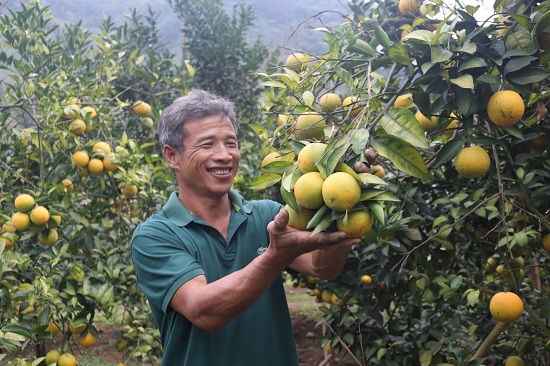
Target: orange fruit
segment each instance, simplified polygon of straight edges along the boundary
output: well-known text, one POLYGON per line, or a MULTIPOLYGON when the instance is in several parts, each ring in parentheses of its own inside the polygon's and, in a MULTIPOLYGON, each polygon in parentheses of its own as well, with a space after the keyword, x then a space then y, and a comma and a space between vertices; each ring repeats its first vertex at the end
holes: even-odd
POLYGON ((76 104, 69 104, 71 105, 67 105, 64 109, 63 112, 66 117, 72 118, 76 118, 79 116, 80 112, 80 107, 76 104))
POLYGON ((322 95, 320 99, 319 100, 319 105, 321 110, 328 113, 331 113, 338 108, 342 106, 342 99, 337 94, 333 93, 327 93, 323 95, 322 95))
POLYGON ((70 131, 76 135, 80 135, 84 133, 86 129, 86 124, 83 120, 79 119, 76 119, 71 122, 69 127, 70 131))
POLYGON ((89 162, 87 167, 89 172, 96 175, 99 175, 103 173, 104 169, 103 161, 97 158, 91 158, 89 162))
POLYGON ((285 64, 286 67, 294 71, 299 73, 307 68, 307 62, 304 62, 305 55, 301 53, 293 53, 288 56, 286 61, 285 64))
POLYGON ((394 107, 399 108, 410 108, 414 106, 414 102, 412 100, 412 94, 408 93, 410 94, 407 94, 401 95, 396 98, 394 102, 394 107))
POLYGON ((96 342, 97 340, 95 336, 93 335, 91 331, 88 331, 84 336, 79 339, 79 344, 86 348, 93 346, 96 342))
POLYGON ((11 219, 12 224, 15 229, 19 231, 23 231, 29 228, 30 224, 30 219, 29 214, 21 212, 18 212, 14 213, 11 219))
POLYGON ((82 116, 88 120, 91 120, 95 118, 97 114, 96 110, 92 107, 90 106, 86 106, 82 108, 81 111, 82 116))
POLYGON ((60 366, 75 366, 77 365, 77 361, 75 357, 75 356, 70 353, 63 353, 59 358, 57 362, 57 365, 60 366))
POLYGON ((457 127, 459 122, 456 118, 456 114, 452 113, 450 114, 450 118, 454 118, 453 119, 442 132, 444 134, 450 136, 452 136, 457 127))
POLYGON ((550 251, 550 233, 549 233, 545 235, 544 235, 542 240, 544 249, 548 251, 550 251))
POLYGON ((45 331, 51 333, 53 337, 57 336, 58 333, 59 335, 60 329, 55 322, 51 321, 50 322, 46 328, 45 331))
POLYGON ((75 323, 76 322, 73 322, 69 323, 69 331, 73 334, 82 334, 85 330, 87 328, 87 324, 85 322, 81 322, 75 323))
POLYGON ((112 161, 108 158, 106 156, 103 160, 103 165, 105 170, 112 171, 116 171, 118 168, 118 164, 114 162, 110 162, 112 161))
POLYGON ((355 118, 356 116, 360 114, 364 107, 359 97, 355 96, 348 96, 342 101, 342 105, 347 115, 347 112, 348 114, 350 109, 352 109, 350 114, 351 118, 355 118))
POLYGON ((415 116, 418 121, 422 127, 426 132, 430 132, 431 131, 436 127, 437 123, 437 119, 434 115, 429 118, 425 116, 418 110, 415 114, 415 116))
POLYGON ((330 208, 336 211, 344 211, 350 209, 358 203, 361 195, 361 189, 357 180, 349 174, 344 172, 337 172, 328 176, 322 186, 322 197, 326 205, 330 208))
POLYGON ((378 165, 374 165, 371 170, 371 174, 373 174, 378 177, 383 177, 385 174, 385 170, 382 166, 378 165))
POLYGON ((524 366, 524 363, 522 359, 518 356, 509 356, 506 360, 504 366, 524 366))
POLYGON ((49 229, 47 233, 43 230, 39 235, 39 241, 43 244, 49 246, 53 245, 58 239, 58 234, 56 230, 54 229, 49 229))
POLYGON ((398 8, 402 15, 412 15, 418 12, 420 8, 420 5, 418 0, 399 0, 398 8))
POLYGON ((68 105, 74 104, 80 107, 81 103, 79 99, 77 97, 73 96, 69 98, 68 98, 65 104, 68 105))
POLYGON ((72 192, 74 188, 74 186, 71 180, 66 178, 62 180, 62 182, 66 189, 68 194, 69 193, 72 192))
POLYGON ((50 350, 46 355, 46 360, 45 358, 46 365, 50 365, 54 363, 58 362, 59 359, 61 355, 61 352, 58 350, 50 350))
POLYGON ((317 162, 322 158, 325 152, 327 145, 323 143, 316 142, 305 146, 299 153, 297 159, 297 163, 299 168, 302 173, 314 172, 318 172, 317 162))
POLYGON ((292 227, 299 230, 303 231, 307 230, 307 225, 311 219, 314 215, 315 211, 306 208, 302 206, 299 206, 299 211, 297 212, 292 209, 289 205, 285 205, 285 210, 289 212, 289 217, 288 226, 292 227))
POLYGON ((300 177, 296 182, 294 188, 294 195, 298 204, 309 209, 318 209, 324 205, 322 190, 324 183, 321 173, 317 172, 309 172, 300 177))
POLYGON ((490 120, 495 124, 499 126, 510 126, 514 125, 520 121, 525 111, 525 107, 523 99, 517 92, 509 90, 503 90, 492 95, 487 106, 487 110, 490 120))
POLYGON ((296 121, 295 132, 296 137, 300 139, 310 139, 321 140, 324 136, 324 128, 326 125, 324 117, 317 112, 309 111, 302 114, 298 117, 296 121))
POLYGON ((332 293, 330 291, 326 290, 325 289, 322 293, 321 297, 324 302, 327 303, 332 303, 332 293))
POLYGON ((346 303, 342 298, 341 300, 336 294, 332 294, 331 299, 332 304, 339 307, 343 307, 347 304, 346 303))
POLYGON ((359 210, 353 211, 348 213, 347 223, 344 224, 343 219, 337 220, 337 226, 338 230, 346 233, 348 238, 360 238, 364 236, 371 229, 372 225, 372 216, 369 210, 365 209, 363 210, 359 210))
POLYGON ((104 156, 104 154, 107 154, 111 152, 112 151, 110 146, 108 143, 101 141, 99 141, 93 145, 92 150, 93 152, 98 154, 100 156, 104 156))
POLYGON ((88 153, 85 151, 75 151, 73 155, 74 163, 77 167, 84 168, 86 167, 89 162, 90 159, 88 153))
POLYGON ((134 185, 128 185, 130 186, 125 186, 122 190, 122 195, 126 196, 127 197, 132 197, 136 195, 138 191, 138 187, 134 185))
POLYGON ((370 285, 372 283, 372 279, 371 276, 367 275, 363 275, 360 280, 362 284, 366 285, 370 285))
POLYGON ((150 105, 144 101, 138 100, 133 105, 133 112, 138 115, 144 117, 149 117, 151 114, 152 110, 150 105))
POLYGON ((500 321, 508 323, 519 319, 523 312, 524 308, 523 302, 520 297, 516 294, 512 292, 498 292, 491 298, 490 303, 490 311, 493 317, 500 321))
POLYGON ((280 126, 290 121, 290 116, 289 116, 285 114, 278 114, 276 122, 277 127, 278 126, 280 126))
POLYGON ((15 233, 16 230, 11 221, 6 221, 2 226, 2 231, 6 232, 7 233, 15 233))
POLYGON ((6 250, 12 250, 14 247, 14 242, 11 240, 6 238, 0 237, 0 246, 1 246, 3 242, 4 248, 6 250))
POLYGON ((283 159, 282 155, 278 152, 270 152, 270 153, 266 155, 263 159, 261 163, 261 169, 263 174, 267 174, 270 172, 266 170, 263 167, 270 163, 276 161, 282 161, 283 159))
POLYGON ((30 217, 31 222, 35 224, 36 225, 45 225, 48 221, 50 217, 49 211, 43 206, 37 206, 31 210, 29 215, 30 217))
POLYGON ((27 194, 21 194, 16 197, 16 198, 14 202, 15 208, 20 212, 27 212, 31 210, 34 206, 35 205, 35 201, 33 197, 31 195, 27 194))
POLYGON ((478 146, 463 148, 457 155, 455 161, 455 167, 458 173, 463 177, 472 179, 480 177, 487 173, 491 162, 488 154, 482 147, 478 146))

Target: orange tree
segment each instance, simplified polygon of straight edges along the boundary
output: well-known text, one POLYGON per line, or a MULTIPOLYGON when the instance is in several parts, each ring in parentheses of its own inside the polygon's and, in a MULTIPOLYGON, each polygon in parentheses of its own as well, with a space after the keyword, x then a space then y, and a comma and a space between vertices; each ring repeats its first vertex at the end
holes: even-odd
MULTIPOLYGON (((531 364, 548 364, 549 310, 546 299, 549 294, 548 259, 541 238, 550 231, 550 160, 548 156, 550 124, 547 118, 549 60, 546 42, 550 31, 550 3, 537 1, 514 6, 481 19, 475 6, 452 8, 440 1, 399 3, 395 1, 351 1, 343 26, 316 29, 326 33, 327 53, 317 55, 296 51, 287 64, 263 74, 266 91, 265 111, 277 127, 273 133, 260 126, 253 126, 264 143, 264 155, 276 151, 282 158, 263 165, 263 174, 252 181, 252 188, 261 189, 279 184, 282 198, 295 213, 301 212, 294 189, 303 174, 296 159, 305 146, 317 141, 327 144, 315 161, 323 180, 336 171, 349 172, 362 186, 359 203, 347 212, 323 208, 308 213, 307 226, 312 232, 333 228, 337 222, 345 222, 357 207, 372 212, 373 224, 362 245, 355 246, 339 279, 330 282, 294 275, 295 281, 310 288, 317 301, 328 303, 320 309, 327 328, 324 340, 328 348, 356 364, 416 365, 500 363, 510 355, 518 355, 531 364), (496 299, 495 308, 521 315, 520 320, 504 322, 492 317, 488 304, 494 294, 505 291, 518 294, 525 308, 496 299), (354 174, 350 167, 360 168, 367 160, 362 152, 368 146, 378 153, 379 176, 366 173, 354 174)), ((509 5, 496 1, 493 9, 509 5)))
POLYGON ((58 336, 61 353, 70 352, 78 356, 78 347, 92 345, 98 336, 97 317, 120 324, 120 340, 115 340, 122 358, 135 358, 156 364, 161 353, 158 336, 142 294, 137 290, 134 270, 131 264, 129 242, 133 228, 161 205, 172 186, 171 172, 163 165, 153 126, 163 107, 187 89, 194 70, 189 64, 177 65, 172 54, 160 47, 154 13, 143 16, 133 11, 124 25, 115 25, 107 17, 97 35, 93 35, 79 24, 61 27, 54 25, 52 13, 37 2, 22 3, 20 10, 11 10, 0 17, 0 199, 0 282, 0 363, 28 364, 29 360, 39 362, 46 355, 45 340, 58 336), (14 204, 20 194, 28 194, 41 209, 31 214, 27 225, 23 220, 29 207, 14 204), (133 110, 136 101, 142 101, 140 108, 133 110), (52 218, 44 224, 38 218, 52 218))

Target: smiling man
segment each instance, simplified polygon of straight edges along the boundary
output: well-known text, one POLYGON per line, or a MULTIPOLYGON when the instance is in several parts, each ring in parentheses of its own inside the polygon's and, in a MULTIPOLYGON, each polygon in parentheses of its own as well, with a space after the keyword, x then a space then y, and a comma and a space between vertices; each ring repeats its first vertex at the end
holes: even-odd
POLYGON ((338 275, 348 257, 349 248, 360 239, 346 239, 343 232, 325 232, 314 235, 288 227, 288 213, 279 203, 268 200, 247 201, 231 188, 240 160, 237 136, 237 123, 233 104, 225 99, 202 90, 194 90, 189 95, 179 98, 164 111, 158 127, 159 139, 165 159, 175 174, 179 190, 171 195, 164 207, 136 229, 132 239, 132 253, 139 287, 147 297, 156 323, 160 330, 164 352, 162 365, 177 366, 195 365, 286 366, 298 365, 295 342, 280 273, 288 268, 321 278, 332 279, 338 275))

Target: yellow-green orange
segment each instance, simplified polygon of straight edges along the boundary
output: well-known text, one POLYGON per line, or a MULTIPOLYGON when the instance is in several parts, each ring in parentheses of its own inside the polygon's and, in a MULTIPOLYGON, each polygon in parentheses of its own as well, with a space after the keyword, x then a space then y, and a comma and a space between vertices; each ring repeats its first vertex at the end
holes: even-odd
POLYGON ((374 165, 371 170, 371 174, 373 174, 378 177, 383 177, 385 174, 385 168, 380 165, 374 165))
POLYGON ((95 118, 97 114, 96 110, 92 107, 90 106, 86 106, 81 109, 81 113, 85 119, 86 118, 87 120, 91 120, 95 118))
POLYGON ((270 153, 266 155, 263 159, 261 163, 261 169, 263 174, 265 174, 269 173, 269 171, 263 168, 267 165, 273 162, 278 161, 282 161, 282 155, 278 152, 270 152, 270 153))
POLYGON ((89 172, 96 175, 99 175, 103 173, 104 169, 103 161, 97 158, 91 158, 89 162, 87 167, 89 172))
POLYGON ((442 132, 444 134, 449 136, 453 135, 453 134, 457 127, 459 122, 456 118, 456 115, 452 114, 449 116, 454 119, 452 119, 452 120, 442 132))
POLYGON ((21 194, 16 197, 16 198, 14 202, 15 208, 20 212, 27 212, 31 210, 34 206, 35 205, 35 201, 33 197, 31 195, 27 194, 21 194))
POLYGON ((53 245, 58 239, 58 234, 56 230, 54 229, 49 229, 46 234, 45 230, 39 234, 39 241, 43 244, 49 246, 53 245))
POLYGON ((322 186, 322 196, 325 203, 328 207, 336 211, 344 211, 353 207, 358 203, 361 195, 361 189, 357 180, 350 174, 343 172, 336 172, 327 177, 322 186))
POLYGON ((300 177, 296 182, 294 188, 294 195, 298 204, 309 209, 317 209, 324 205, 322 190, 324 183, 322 176, 319 172, 309 172, 300 177))
POLYGON ((133 112, 138 115, 142 117, 148 117, 151 115, 152 111, 151 106, 147 103, 143 101, 139 100, 133 104, 133 112))
POLYGON ((50 217, 49 211, 43 206, 37 206, 31 210, 29 215, 32 222, 33 223, 37 225, 45 225, 48 221, 50 217))
POLYGON ((93 145, 92 150, 94 153, 98 153, 100 157, 104 155, 102 154, 106 154, 111 152, 112 150, 109 144, 105 142, 101 141, 99 141, 93 145))
POLYGON ((372 277, 369 275, 363 275, 360 280, 362 284, 366 285, 370 285, 372 282, 372 277))
POLYGON ((59 227, 61 223, 61 216, 57 215, 51 215, 49 220, 48 221, 48 228, 52 228, 51 229, 59 227))
POLYGON ((516 294, 512 292, 498 292, 491 298, 490 303, 490 311, 493 317, 500 321, 507 323, 512 322, 520 318, 521 314, 523 313, 524 307, 523 303, 520 297, 516 294))
POLYGON ((86 348, 93 346, 96 342, 97 340, 96 338, 91 331, 88 331, 84 336, 79 339, 79 344, 86 348))
POLYGON ((77 365, 77 361, 75 357, 75 356, 70 353, 63 353, 59 358, 58 362, 58 366, 75 366, 77 365))
POLYGON ((350 113, 351 118, 355 118, 362 111, 364 107, 361 102, 359 97, 355 96, 348 96, 342 101, 342 105, 347 114, 348 112, 349 114, 349 110, 352 109, 350 113))
POLYGON ((422 127, 426 132, 430 132, 431 131, 436 127, 437 123, 437 118, 434 116, 430 116, 432 117, 428 118, 425 116, 418 110, 415 114, 415 116, 418 121, 422 127))
POLYGON ((289 116, 285 114, 278 114, 277 118, 276 123, 277 126, 281 126, 281 125, 285 124, 290 121, 290 116, 289 116))
POLYGON ((359 210, 348 213, 347 223, 344 223, 344 219, 338 219, 337 224, 338 230, 342 231, 346 233, 348 238, 360 238, 364 236, 371 229, 372 225, 372 216, 369 210, 359 210))
POLYGON ((490 159, 488 154, 481 146, 473 146, 471 147, 463 148, 458 154, 455 160, 455 167, 458 173, 463 177, 471 179, 481 177, 489 170, 490 164, 490 159))
POLYGON ((303 139, 311 139, 320 140, 324 137, 324 133, 325 121, 322 115, 318 114, 320 113, 310 111, 300 115, 296 121, 296 126, 295 133, 298 138, 303 139))
POLYGON ((50 365, 54 363, 58 362, 59 359, 61 355, 61 352, 58 350, 51 350, 46 354, 46 358, 45 359, 46 365, 50 365))
POLYGON ((68 193, 72 192, 74 188, 74 186, 71 180, 66 178, 67 179, 63 179, 62 182, 66 189, 68 193))
POLYGON ((70 127, 69 127, 71 132, 77 135, 80 135, 84 133, 86 129, 86 123, 81 119, 75 119, 70 123, 70 127))
POLYGON ((118 168, 118 164, 112 161, 107 157, 106 156, 103 160, 104 169, 110 171, 116 171, 118 168))
POLYGON ((412 15, 418 12, 420 8, 420 5, 418 0, 399 0, 398 8, 402 15, 412 15))
POLYGON ((487 108, 489 119, 495 124, 499 126, 510 126, 514 125, 520 121, 525 111, 525 106, 522 98, 517 92, 509 90, 503 90, 492 95, 488 103, 487 108))
POLYGON ((298 206, 299 211, 297 212, 292 209, 289 205, 285 205, 285 210, 289 212, 289 217, 288 226, 292 227, 299 230, 303 231, 307 229, 307 225, 316 212, 301 206, 298 206))
POLYGON ((80 112, 80 107, 76 104, 70 104, 65 107, 63 111, 66 117, 73 118, 75 118, 79 116, 80 112))
POLYGON ((321 295, 322 299, 325 303, 331 303, 332 301, 332 293, 330 291, 326 290, 324 290, 321 295))
POLYGON ((544 235, 542 240, 544 249, 547 251, 550 251, 550 233, 544 235))
POLYGON ((524 366, 524 363, 522 359, 518 356, 509 356, 506 360, 504 366, 524 366))
POLYGON ((30 224, 30 219, 29 214, 21 212, 18 212, 14 213, 11 219, 12 224, 15 229, 19 231, 23 231, 29 228, 30 224))
POLYGON ((285 64, 286 67, 296 72, 300 72, 306 69, 308 63, 303 61, 305 56, 301 53, 293 53, 288 56, 286 61, 285 64))
POLYGON ((412 100, 412 94, 405 94, 397 97, 394 102, 394 107, 399 108, 410 108, 414 106, 414 102, 412 100))
POLYGON ((299 153, 297 159, 297 163, 300 170, 304 173, 319 171, 317 165, 316 165, 323 156, 324 153, 327 146, 326 144, 317 142, 315 142, 305 146, 299 153))
POLYGON ((122 195, 126 196, 127 197, 132 197, 136 195, 138 191, 138 187, 134 185, 127 185, 129 186, 125 186, 122 190, 122 195))
POLYGON ((6 221, 2 226, 2 230, 7 233, 15 233, 16 230, 11 221, 6 221))
POLYGON ((82 168, 86 167, 90 159, 88 153, 85 151, 76 151, 73 155, 74 162, 76 166, 82 168))
POLYGON ((322 111, 330 113, 334 111, 336 109, 342 106, 342 101, 341 99, 337 94, 333 93, 327 93, 323 95, 322 95, 319 101, 319 104, 322 111))
POLYGON ((59 335, 60 329, 55 322, 51 321, 50 322, 44 331, 47 332, 51 333, 53 337, 57 336, 58 333, 59 335))

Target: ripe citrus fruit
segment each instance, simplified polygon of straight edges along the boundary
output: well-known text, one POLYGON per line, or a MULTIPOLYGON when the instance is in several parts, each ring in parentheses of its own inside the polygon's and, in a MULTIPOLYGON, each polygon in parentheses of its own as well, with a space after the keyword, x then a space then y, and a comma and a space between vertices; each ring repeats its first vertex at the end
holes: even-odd
POLYGON ((307 62, 304 62, 304 58, 305 56, 301 53, 293 53, 288 56, 286 61, 285 64, 286 67, 294 71, 299 73, 307 68, 307 62))
POLYGON ((77 151, 73 154, 74 164, 79 167, 82 168, 86 167, 90 159, 88 153, 85 151, 77 151))
POLYGON ((151 114, 152 110, 150 105, 144 101, 138 100, 133 105, 133 112, 138 115, 142 117, 149 117, 151 114))
POLYGON ((68 105, 64 108, 63 112, 65 116, 71 118, 75 118, 79 116, 80 112, 80 107, 76 104, 71 104, 69 105, 68 105))
POLYGON ((545 235, 544 236, 542 242, 543 242, 543 246, 545 250, 550 251, 550 233, 545 235))
POLYGON ((67 179, 63 179, 62 182, 66 189, 68 193, 72 192, 74 188, 74 186, 71 180, 66 178, 67 179))
POLYGON ((418 0, 399 0, 398 8, 402 15, 412 15, 418 12, 420 7, 419 2, 418 0))
POLYGON ((75 357, 75 356, 70 353, 63 353, 59 358, 57 362, 58 362, 57 365, 60 366, 75 366, 77 365, 77 361, 75 357))
POLYGON ((371 229, 372 225, 372 216, 369 210, 360 210, 349 212, 347 222, 345 225, 342 219, 337 220, 337 229, 346 233, 348 238, 361 238, 371 229))
POLYGON ((75 104, 79 106, 81 105, 81 104, 80 100, 77 97, 73 96, 69 98, 68 98, 65 104, 68 105, 75 104))
POLYGON ((111 148, 108 143, 101 141, 99 141, 93 145, 92 150, 94 153, 98 153, 98 155, 103 156, 105 156, 103 155, 109 153, 112 151, 111 148))
POLYGON ((309 172, 300 177, 296 182, 294 188, 294 195, 299 205, 309 209, 317 209, 323 206, 324 202, 323 200, 322 189, 324 181, 320 172, 309 172))
POLYGON ((463 148, 456 157, 455 162, 455 168, 460 175, 466 178, 477 178, 482 176, 489 170, 490 164, 490 159, 488 154, 481 146, 475 146, 471 147, 463 148))
POLYGON ((316 112, 311 111, 303 113, 298 117, 296 121, 295 132, 296 136, 300 139, 310 139, 321 140, 324 136, 324 129, 323 129, 326 125, 323 116, 316 112))
POLYGON ((339 298, 336 294, 332 294, 331 299, 332 304, 336 305, 334 306, 342 307, 346 305, 346 302, 342 299, 339 298))
POLYGON ((103 161, 97 158, 91 158, 89 162, 87 167, 89 172, 96 175, 99 175, 103 173, 104 169, 103 161))
POLYGON ((456 114, 455 116, 452 112, 450 115, 450 118, 454 118, 453 119, 442 132, 444 134, 449 136, 453 135, 453 134, 457 127, 459 122, 456 118, 456 114))
POLYGON ((276 122, 277 127, 278 126, 280 126, 290 121, 290 117, 288 115, 284 114, 278 114, 276 122))
POLYGON ((342 99, 337 94, 333 93, 327 93, 323 95, 322 95, 319 101, 319 104, 322 111, 329 113, 331 113, 338 108, 342 106, 342 99))
POLYGON ((43 206, 37 206, 31 210, 29 215, 30 217, 31 222, 35 224, 36 225, 45 225, 48 221, 50 217, 49 211, 43 206))
POLYGON ((317 163, 322 157, 325 152, 327 145, 323 143, 316 142, 305 146, 299 153, 297 159, 297 163, 299 168, 302 173, 314 172, 318 171, 317 163))
POLYGON ((524 366, 524 363, 522 359, 518 356, 509 356, 506 360, 504 366, 524 366))
POLYGON ((399 108, 410 108, 414 106, 414 102, 412 100, 412 94, 405 94, 397 97, 394 102, 394 107, 399 108))
POLYGON ((45 358, 46 365, 50 365, 58 361, 61 355, 61 352, 58 350, 50 350, 46 355, 46 360, 45 358))
POLYGON ((328 176, 322 186, 322 196, 325 203, 328 207, 336 211, 344 211, 353 207, 358 203, 361 195, 361 189, 359 184, 355 178, 349 174, 344 172, 337 172, 328 176))
POLYGON ((362 277, 361 275, 361 283, 365 285, 370 285, 372 283, 372 279, 371 276, 367 275, 363 275, 362 277))
POLYGON ((352 110, 350 114, 351 118, 355 118, 362 111, 364 106, 362 104, 359 97, 355 96, 348 96, 342 101, 342 105, 347 114, 351 108, 352 110))
POLYGON ((71 132, 77 135, 80 135, 84 133, 86 129, 86 124, 83 120, 79 119, 76 119, 71 122, 69 127, 71 132))
POLYGON ((50 321, 50 322, 46 328, 45 327, 45 332, 47 332, 51 333, 53 337, 57 336, 58 333, 59 335, 60 329, 53 321, 50 321))
POLYGON ((261 163, 262 173, 265 174, 269 173, 269 171, 265 170, 264 167, 265 166, 270 163, 276 161, 282 161, 282 155, 278 152, 270 152, 270 153, 266 155, 263 159, 261 163))
POLYGON ((494 93, 488 103, 487 110, 490 120, 495 124, 499 126, 510 126, 514 125, 520 121, 525 111, 525 107, 523 99, 517 92, 509 90, 505 90, 494 93))
POLYGON ((30 224, 30 219, 29 214, 21 212, 18 212, 14 213, 11 219, 12 224, 15 229, 19 231, 23 231, 29 228, 30 224))
POLYGON ((35 205, 35 201, 33 197, 31 195, 27 194, 21 194, 16 197, 16 198, 14 202, 15 208, 20 212, 27 212, 31 210, 34 206, 35 205))
POLYGON ((49 246, 53 245, 58 239, 58 234, 56 230, 54 229, 50 229, 46 232, 44 231, 40 233, 39 237, 39 241, 43 244, 49 246))
POLYGON ((93 346, 96 342, 97 341, 95 336, 93 335, 91 331, 88 331, 85 335, 79 339, 79 343, 84 347, 87 348, 93 346))
POLYGON ((97 114, 96 110, 92 107, 90 106, 86 106, 81 109, 81 113, 85 119, 86 118, 87 120, 91 120, 95 118, 97 114))
POLYGON ((498 292, 491 298, 490 303, 490 311, 493 317, 500 321, 508 323, 519 319, 524 310, 524 306, 522 301, 519 296, 512 292, 498 292))
POLYGON ((378 165, 374 165, 371 170, 371 174, 373 174, 378 177, 383 177, 385 174, 385 170, 382 166, 378 165))
POLYGON ((69 324, 69 331, 73 334, 82 334, 86 328, 87 326, 87 324, 83 322, 77 322, 79 323, 72 322, 70 323, 69 324))
POLYGON ((0 245, 1 247, 3 241, 4 249, 7 250, 12 250, 14 247, 14 242, 11 240, 6 238, 0 237, 0 245))
POLYGON ((15 233, 16 230, 11 221, 6 221, 2 226, 2 231, 6 232, 7 233, 15 233))
POLYGON ((122 190, 122 194, 127 197, 132 197, 136 195, 138 191, 138 187, 134 185, 128 185, 130 186, 125 186, 122 190))
POLYGON ((321 297, 324 302, 327 303, 331 303, 332 301, 332 293, 327 290, 324 290, 322 293, 321 297))
POLYGON ((301 206, 298 207, 299 211, 297 212, 292 209, 289 205, 285 205, 285 209, 289 212, 289 217, 288 226, 292 227, 299 230, 303 231, 307 230, 307 225, 311 219, 314 215, 315 211, 306 208, 301 206))
POLYGON ((434 115, 429 118, 425 116, 418 110, 415 114, 415 116, 418 121, 422 127, 426 132, 430 132, 431 131, 436 127, 437 123, 437 119, 434 115))
POLYGON ((103 165, 105 170, 112 171, 116 171, 118 168, 118 164, 114 162, 112 162, 109 158, 105 157, 103 160, 103 165))

